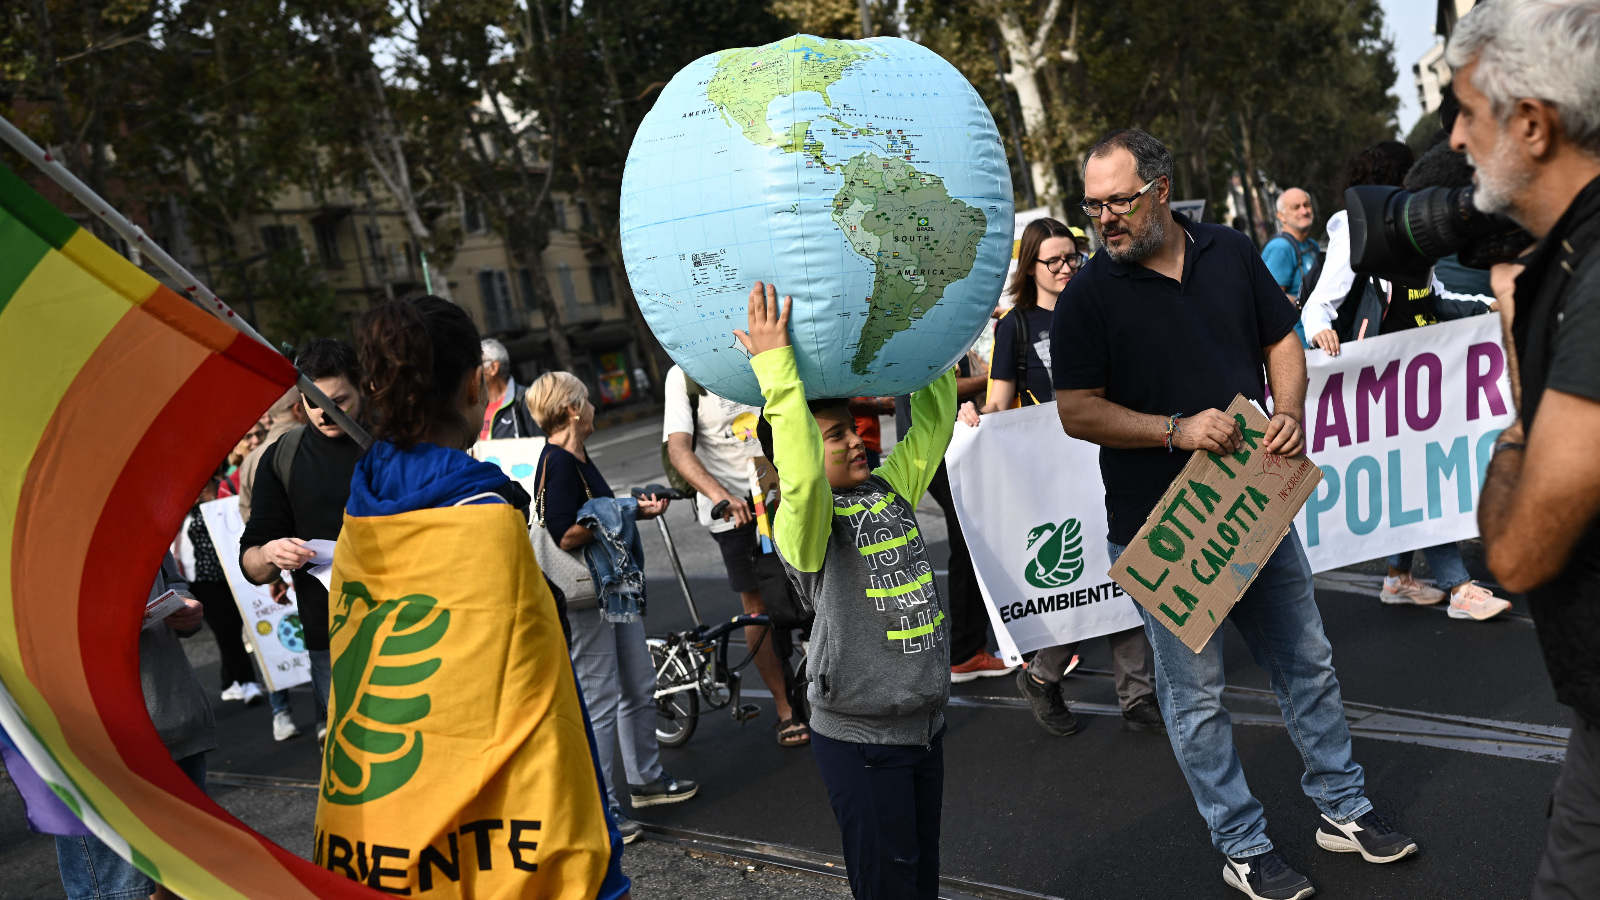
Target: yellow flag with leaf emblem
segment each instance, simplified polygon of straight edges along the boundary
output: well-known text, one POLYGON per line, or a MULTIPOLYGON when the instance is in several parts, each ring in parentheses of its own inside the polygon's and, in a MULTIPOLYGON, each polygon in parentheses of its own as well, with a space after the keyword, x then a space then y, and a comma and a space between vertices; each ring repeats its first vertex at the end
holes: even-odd
POLYGON ((522 515, 508 505, 494 504, 419 510, 390 516, 345 518, 331 574, 330 645, 333 673, 315 835, 314 862, 384 892, 426 898, 551 898, 592 900, 601 886, 612 852, 599 782, 554 600, 533 556, 522 515))

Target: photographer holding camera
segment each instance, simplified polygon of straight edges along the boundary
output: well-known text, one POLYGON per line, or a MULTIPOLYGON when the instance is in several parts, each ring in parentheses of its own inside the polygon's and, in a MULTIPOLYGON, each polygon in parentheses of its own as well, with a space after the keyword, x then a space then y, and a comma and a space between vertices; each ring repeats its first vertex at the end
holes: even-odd
POLYGON ((1478 517, 1490 567, 1505 588, 1526 593, 1558 699, 1579 713, 1552 799, 1547 841, 1532 894, 1537 898, 1600 897, 1600 525, 1600 235, 1600 3, 1595 0, 1488 0, 1462 18, 1446 50, 1461 110, 1451 134, 1451 145, 1468 153, 1476 167, 1476 206, 1485 212, 1507 214, 1540 241, 1521 267, 1499 265, 1493 275, 1503 321, 1508 322, 1520 379, 1519 420, 1499 436, 1483 487, 1478 517))

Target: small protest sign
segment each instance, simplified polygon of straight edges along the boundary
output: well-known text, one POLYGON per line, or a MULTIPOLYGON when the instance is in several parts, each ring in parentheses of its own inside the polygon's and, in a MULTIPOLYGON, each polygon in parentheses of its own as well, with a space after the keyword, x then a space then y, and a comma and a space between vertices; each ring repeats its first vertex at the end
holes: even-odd
POLYGON ((1321 470, 1305 456, 1283 457, 1265 452, 1266 416, 1240 394, 1226 410, 1242 431, 1245 441, 1238 452, 1224 457, 1197 450, 1158 503, 1130 545, 1113 566, 1109 575, 1153 616, 1198 654, 1286 535, 1297 514, 1322 478, 1321 470))
POLYGON ((483 440, 476 443, 470 452, 474 458, 497 465, 510 477, 520 483, 531 496, 537 493, 537 478, 536 467, 546 443, 546 438, 518 438, 483 440))
POLYGON ((256 658, 269 691, 287 689, 310 681, 310 662, 293 590, 281 600, 274 600, 268 587, 251 583, 244 575, 240 566, 239 542, 245 525, 238 512, 239 499, 235 496, 200 504, 200 513, 216 550, 228 584, 241 614, 246 638, 256 658))

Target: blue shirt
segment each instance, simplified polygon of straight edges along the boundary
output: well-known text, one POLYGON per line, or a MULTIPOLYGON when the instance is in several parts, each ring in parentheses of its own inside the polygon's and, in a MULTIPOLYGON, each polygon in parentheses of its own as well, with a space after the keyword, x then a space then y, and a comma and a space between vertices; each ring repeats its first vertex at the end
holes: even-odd
MULTIPOLYGON (((1055 308, 1051 337, 1056 390, 1104 389, 1106 399, 1141 414, 1190 416, 1208 409, 1226 409, 1237 393, 1264 405, 1264 350, 1292 332, 1299 315, 1263 263, 1248 237, 1226 226, 1195 223, 1176 213, 1172 216, 1187 234, 1182 284, 1141 265, 1114 261, 1108 253, 1097 253, 1067 285, 1055 308)), ((1156 447, 1129 449, 1101 447, 1100 463, 1105 489, 1110 541, 1128 545, 1167 488, 1188 461, 1189 454, 1156 447)))
POLYGON ((1300 297, 1303 278, 1313 268, 1319 247, 1314 240, 1296 241, 1285 232, 1281 232, 1266 244, 1261 254, 1263 261, 1275 280, 1287 293, 1300 297))

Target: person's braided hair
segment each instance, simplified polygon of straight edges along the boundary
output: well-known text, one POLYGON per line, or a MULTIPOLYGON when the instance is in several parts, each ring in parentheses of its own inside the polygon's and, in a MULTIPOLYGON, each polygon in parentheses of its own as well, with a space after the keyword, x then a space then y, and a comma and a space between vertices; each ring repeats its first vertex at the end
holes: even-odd
POLYGON ((458 306, 432 294, 385 303, 364 313, 357 323, 356 342, 364 378, 363 391, 373 419, 374 435, 405 450, 421 441, 439 425, 461 428, 464 437, 477 435, 480 424, 464 421, 455 401, 464 378, 481 366, 482 353, 478 331, 468 315, 458 306))

